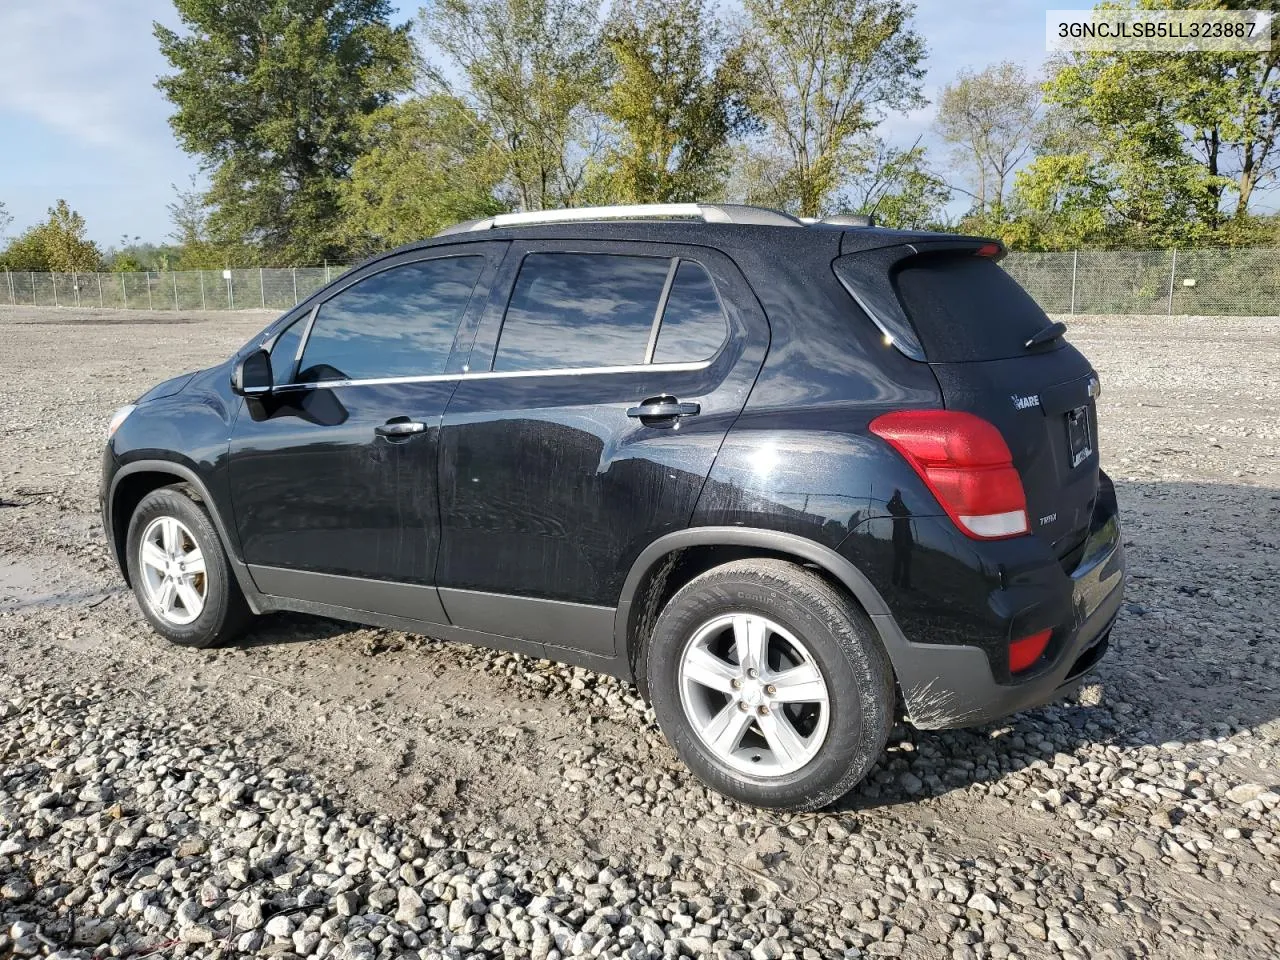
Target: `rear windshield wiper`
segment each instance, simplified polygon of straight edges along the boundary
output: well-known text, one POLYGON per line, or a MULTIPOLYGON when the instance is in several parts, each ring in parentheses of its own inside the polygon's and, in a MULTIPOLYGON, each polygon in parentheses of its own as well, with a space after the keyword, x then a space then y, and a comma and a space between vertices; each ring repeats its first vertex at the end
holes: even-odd
POLYGON ((1025 342, 1024 347, 1027 349, 1053 341, 1063 336, 1067 329, 1064 322, 1054 322, 1040 330, 1025 342))

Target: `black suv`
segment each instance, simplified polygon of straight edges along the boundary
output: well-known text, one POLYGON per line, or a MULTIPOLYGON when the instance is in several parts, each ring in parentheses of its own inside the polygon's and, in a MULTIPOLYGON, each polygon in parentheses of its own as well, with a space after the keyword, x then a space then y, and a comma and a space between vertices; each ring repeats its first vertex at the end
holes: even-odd
POLYGON ((813 810, 848 792, 880 757, 899 705, 919 728, 977 725, 1068 693, 1103 654, 1122 596, 1124 565, 1113 485, 1098 467, 1095 371, 997 262, 1004 249, 984 239, 879 229, 838 217, 815 223, 752 207, 690 204, 512 214, 461 225, 358 266, 283 316, 222 365, 162 383, 113 417, 103 463, 102 504, 108 540, 149 621, 172 642, 203 647, 235 638, 256 612, 291 610, 430 634, 590 667, 638 683, 677 752, 702 779, 724 794, 760 806, 813 810))

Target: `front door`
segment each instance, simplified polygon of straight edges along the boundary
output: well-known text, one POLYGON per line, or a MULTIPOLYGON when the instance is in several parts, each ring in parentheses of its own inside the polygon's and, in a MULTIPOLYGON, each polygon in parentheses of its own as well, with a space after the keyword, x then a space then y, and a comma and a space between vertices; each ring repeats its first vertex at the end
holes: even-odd
POLYGON ((480 327, 468 369, 449 403, 441 429, 440 488, 442 528, 436 583, 453 624, 603 654, 612 654, 612 617, 627 570, 640 551, 657 536, 686 527, 726 431, 740 412, 764 357, 768 336, 763 315, 732 260, 710 250, 662 244, 548 241, 513 242, 480 327))
POLYGON ((436 621, 444 619, 431 583, 439 539, 436 475, 440 419, 456 382, 446 372, 459 326, 474 298, 482 302, 505 245, 470 244, 413 253, 368 267, 321 301, 312 313, 279 335, 272 349, 274 375, 282 381, 264 401, 248 401, 233 432, 229 472, 235 516, 244 558, 260 591, 271 594, 436 621))

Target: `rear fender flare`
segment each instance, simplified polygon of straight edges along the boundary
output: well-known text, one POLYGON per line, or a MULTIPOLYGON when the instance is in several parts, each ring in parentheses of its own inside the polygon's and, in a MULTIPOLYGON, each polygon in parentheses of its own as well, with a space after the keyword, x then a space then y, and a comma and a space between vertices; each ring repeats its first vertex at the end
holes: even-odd
POLYGON ((897 674, 903 657, 909 656, 906 641, 882 596, 866 576, 851 562, 826 546, 797 535, 778 531, 732 526, 706 526, 687 529, 666 535, 656 540, 643 551, 632 566, 625 580, 615 617, 615 649, 620 659, 634 664, 636 651, 631 649, 631 618, 638 591, 646 576, 675 551, 696 546, 746 546, 783 554, 815 564, 843 585, 858 602, 870 618, 897 674))

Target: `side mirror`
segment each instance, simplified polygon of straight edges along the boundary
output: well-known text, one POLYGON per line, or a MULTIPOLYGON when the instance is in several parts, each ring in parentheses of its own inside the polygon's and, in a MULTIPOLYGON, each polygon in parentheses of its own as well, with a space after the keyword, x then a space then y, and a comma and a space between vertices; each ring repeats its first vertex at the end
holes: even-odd
POLYGON ((246 397, 261 397, 271 393, 273 386, 273 377, 270 354, 266 349, 259 349, 242 357, 237 363, 231 376, 231 388, 235 394, 246 397))

